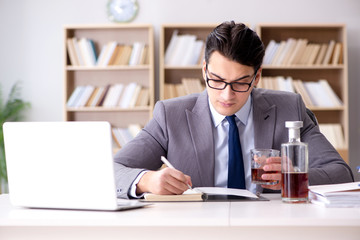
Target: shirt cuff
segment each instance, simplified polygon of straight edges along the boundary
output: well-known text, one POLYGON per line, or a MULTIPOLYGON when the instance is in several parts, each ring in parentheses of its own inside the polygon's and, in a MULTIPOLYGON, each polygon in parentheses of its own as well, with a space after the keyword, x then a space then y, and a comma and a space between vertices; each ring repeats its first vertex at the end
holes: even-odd
POLYGON ((144 174, 148 172, 148 171, 143 170, 145 171, 140 172, 140 173, 137 177, 133 182, 130 188, 129 192, 129 196, 135 198, 141 198, 143 197, 145 193, 143 193, 139 195, 136 194, 136 190, 137 186, 136 186, 144 174))

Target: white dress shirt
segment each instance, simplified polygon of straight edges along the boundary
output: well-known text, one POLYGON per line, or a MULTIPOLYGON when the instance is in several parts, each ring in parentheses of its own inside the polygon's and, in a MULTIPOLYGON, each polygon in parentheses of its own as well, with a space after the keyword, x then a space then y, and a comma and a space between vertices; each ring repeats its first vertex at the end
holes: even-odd
MULTIPOLYGON (((215 174, 214 178, 216 187, 227 187, 228 171, 228 138, 229 124, 225 117, 227 117, 218 113, 209 101, 210 110, 215 129, 214 133, 215 153, 215 174)), ((236 117, 236 121, 239 133, 240 140, 244 164, 246 187, 246 189, 256 194, 256 184, 251 184, 251 160, 250 149, 254 148, 254 131, 253 120, 252 99, 250 95, 247 101, 244 105, 239 111, 235 113, 236 117)))

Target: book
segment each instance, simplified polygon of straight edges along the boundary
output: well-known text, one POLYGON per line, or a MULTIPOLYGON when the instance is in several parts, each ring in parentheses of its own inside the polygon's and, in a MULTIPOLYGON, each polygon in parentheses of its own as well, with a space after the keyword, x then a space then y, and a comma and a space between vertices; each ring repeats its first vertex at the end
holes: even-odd
POLYGON ((105 86, 103 91, 101 93, 101 95, 100 95, 96 104, 96 106, 102 106, 107 94, 109 89, 111 85, 109 84, 105 86))
POLYGON ((67 102, 67 107, 75 107, 81 96, 81 95, 85 88, 85 86, 77 86, 70 96, 67 102))
POLYGON ((84 66, 85 64, 82 56, 81 53, 78 41, 78 39, 74 37, 70 40, 72 40, 72 44, 74 47, 78 62, 79 62, 79 66, 84 66))
POLYGON ((334 53, 331 61, 332 65, 338 65, 340 62, 341 50, 342 48, 341 43, 337 43, 335 44, 334 53))
POLYGON ((138 84, 137 84, 133 93, 130 101, 128 107, 131 108, 135 107, 136 106, 136 102, 141 91, 141 86, 138 84))
POLYGON ((145 44, 141 42, 134 42, 133 45, 131 53, 128 64, 129 65, 131 66, 138 65, 140 64, 141 54, 145 46, 145 44))
POLYGON ((169 64, 170 60, 171 59, 175 49, 178 39, 178 30, 174 30, 172 34, 172 36, 169 43, 167 48, 166 48, 164 60, 166 65, 169 64))
POLYGON ((93 92, 95 88, 94 86, 90 85, 86 85, 80 97, 76 103, 75 107, 84 107, 88 101, 93 92))
POLYGON ((328 43, 328 47, 325 54, 322 64, 324 65, 328 65, 330 62, 331 58, 333 54, 333 51, 335 46, 335 42, 334 40, 330 40, 329 45, 328 43))
POLYGON ((270 64, 273 57, 275 51, 278 45, 279 44, 275 42, 275 40, 271 39, 265 50, 265 56, 264 54, 263 64, 265 65, 270 64))
POLYGON ((286 43, 286 41, 281 41, 278 46, 275 53, 274 52, 274 57, 272 59, 270 64, 273 65, 278 65, 278 60, 280 56, 281 54, 282 56, 286 43))
POLYGON ((150 93, 149 88, 141 88, 140 92, 136 101, 135 106, 142 107, 148 106, 149 102, 149 97, 150 93))
POLYGON ((309 198, 311 203, 320 205, 326 207, 335 207, 339 208, 350 207, 360 207, 360 182, 352 182, 348 183, 335 184, 323 185, 319 185, 309 186, 309 198))
POLYGON ((264 200, 251 192, 247 190, 243 189, 238 189, 215 187, 199 187, 197 188, 190 189, 179 195, 159 195, 150 193, 144 194, 145 201, 157 201, 161 202, 166 201, 166 202, 179 201, 196 201, 219 200, 227 200, 225 199, 232 200, 264 200))
POLYGON ((121 94, 123 90, 124 86, 123 84, 113 84, 115 85, 111 85, 107 94, 105 97, 104 101, 102 106, 107 107, 115 107, 119 101, 121 94))
POLYGON ((311 51, 308 59, 306 64, 308 65, 312 65, 315 64, 316 58, 318 54, 321 47, 321 45, 319 44, 313 44, 313 48, 312 46, 311 51))
POLYGON ((120 100, 118 104, 121 108, 129 108, 132 97, 135 92, 137 85, 137 83, 133 82, 132 82, 125 86, 125 87, 121 96, 120 100))
POLYGON ((310 98, 309 94, 305 88, 305 87, 302 81, 300 80, 293 80, 293 85, 296 92, 300 94, 304 102, 307 107, 311 107, 314 106, 314 103, 313 103, 311 98, 310 98))
POLYGON ((119 55, 119 51, 121 50, 121 46, 120 45, 116 45, 114 50, 109 60, 107 65, 115 65, 115 61, 118 55, 119 55))
POLYGON ((307 44, 301 57, 299 60, 299 64, 302 65, 306 65, 309 60, 313 47, 313 44, 307 44))
POLYGON ((99 87, 95 87, 94 91, 93 92, 89 98, 86 104, 85 105, 86 107, 90 107, 94 101, 94 100, 98 93, 99 89, 99 87))
POLYGON ((75 47, 71 38, 69 38, 66 40, 67 44, 67 49, 70 62, 70 64, 74 66, 78 66, 80 65, 77 56, 75 49, 75 47))
POLYGON ((328 45, 325 43, 323 44, 321 44, 321 45, 318 56, 317 56, 315 61, 315 65, 320 65, 322 63, 325 56, 328 45))
POLYGON ((284 54, 280 60, 280 64, 283 65, 289 65, 289 60, 295 49, 297 42, 299 41, 293 38, 289 38, 287 42, 287 44, 284 51, 285 51, 284 54))
POLYGON ((95 96, 94 95, 94 99, 91 102, 89 106, 92 107, 96 107, 98 104, 100 100, 101 96, 102 96, 105 89, 105 87, 101 86, 100 88, 99 86, 95 96))
POLYGON ((127 65, 129 64, 129 60, 132 52, 132 48, 134 48, 130 45, 125 45, 122 51, 121 55, 118 60, 117 59, 116 65, 127 65))
POLYGON ((337 123, 320 123, 319 126, 320 131, 327 139, 333 146, 334 148, 339 149, 345 148, 345 141, 344 136, 341 125, 337 123))
POLYGON ((94 66, 95 64, 95 59, 93 55, 92 49, 90 47, 89 40, 86 38, 81 38, 78 42, 81 54, 82 57, 84 61, 84 65, 87 66, 94 66))
POLYGON ((325 91, 329 96, 331 100, 333 106, 342 106, 343 104, 339 97, 336 94, 329 84, 327 80, 323 79, 321 79, 320 81, 319 79, 319 83, 325 90, 325 91))

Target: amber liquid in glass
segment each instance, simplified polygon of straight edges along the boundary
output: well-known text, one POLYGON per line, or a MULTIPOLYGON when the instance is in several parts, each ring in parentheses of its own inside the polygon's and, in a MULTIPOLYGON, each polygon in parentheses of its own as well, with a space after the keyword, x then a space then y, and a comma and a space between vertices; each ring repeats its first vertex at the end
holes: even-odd
POLYGON ((270 174, 279 173, 276 171, 265 171, 261 168, 253 168, 251 169, 252 175, 252 182, 256 184, 273 185, 277 184, 279 182, 275 180, 265 180, 261 178, 262 174, 270 174))

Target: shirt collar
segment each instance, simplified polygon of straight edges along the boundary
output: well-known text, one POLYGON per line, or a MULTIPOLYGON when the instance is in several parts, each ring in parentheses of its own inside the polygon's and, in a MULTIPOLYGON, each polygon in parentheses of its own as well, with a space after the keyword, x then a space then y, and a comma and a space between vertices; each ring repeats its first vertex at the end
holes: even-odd
MULTIPOLYGON (((240 110, 235 113, 235 114, 240 121, 245 125, 247 124, 248 118, 251 110, 252 104, 252 100, 251 93, 246 102, 240 110)), ((208 98, 210 110, 212 118, 215 128, 223 121, 226 116, 222 115, 217 112, 213 106, 208 98)))

